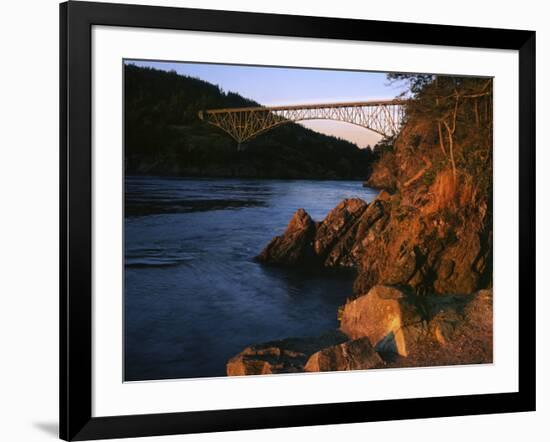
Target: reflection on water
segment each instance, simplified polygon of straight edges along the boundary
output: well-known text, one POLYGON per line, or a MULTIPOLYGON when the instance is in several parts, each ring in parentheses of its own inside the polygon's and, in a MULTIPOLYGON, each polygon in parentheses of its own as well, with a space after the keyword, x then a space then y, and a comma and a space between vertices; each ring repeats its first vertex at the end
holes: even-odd
POLYGON ((178 179, 147 177, 126 177, 125 232, 125 380, 139 380, 223 376, 227 360, 250 344, 293 336, 311 336, 337 326, 336 316, 337 308, 351 292, 352 281, 349 275, 335 274, 310 274, 259 265, 253 259, 274 235, 282 233, 294 212, 302 206, 315 220, 321 220, 342 198, 359 197, 369 201, 376 196, 375 190, 362 188, 360 182, 214 179, 178 179))

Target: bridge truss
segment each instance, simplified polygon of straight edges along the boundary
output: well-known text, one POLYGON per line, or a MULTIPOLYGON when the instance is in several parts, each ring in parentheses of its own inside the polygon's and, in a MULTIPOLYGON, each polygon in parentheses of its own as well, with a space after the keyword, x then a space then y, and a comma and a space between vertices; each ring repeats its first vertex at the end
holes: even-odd
POLYGON ((321 104, 298 105, 269 107, 253 107, 218 109, 212 109, 199 112, 199 118, 225 131, 240 144, 268 130, 286 123, 310 120, 334 120, 354 124, 373 131, 383 136, 393 136, 399 132, 403 118, 405 101, 401 100, 387 100, 383 101, 373 101, 321 104))

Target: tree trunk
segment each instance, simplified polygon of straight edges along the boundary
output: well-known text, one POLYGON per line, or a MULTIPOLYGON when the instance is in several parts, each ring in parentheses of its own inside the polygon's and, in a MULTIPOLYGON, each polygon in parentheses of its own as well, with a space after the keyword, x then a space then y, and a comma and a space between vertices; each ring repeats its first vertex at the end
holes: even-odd
POLYGON ((441 124, 441 121, 438 121, 438 134, 440 147, 445 158, 447 158, 447 155, 444 144, 443 135, 441 124))
POLYGON ((450 127, 446 121, 443 121, 444 124, 447 130, 449 139, 449 151, 450 157, 453 173, 453 177, 456 183, 456 167, 454 159, 454 154, 453 149, 454 147, 453 132, 450 127))

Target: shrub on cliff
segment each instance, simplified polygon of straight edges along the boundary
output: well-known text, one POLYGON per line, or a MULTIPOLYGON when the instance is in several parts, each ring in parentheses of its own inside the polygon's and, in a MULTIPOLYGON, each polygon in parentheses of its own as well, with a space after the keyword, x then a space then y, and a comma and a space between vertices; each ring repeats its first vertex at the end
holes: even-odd
POLYGON ((394 187, 405 193, 419 190, 424 191, 435 182, 437 175, 448 170, 452 171, 453 181, 447 184, 457 186, 460 174, 476 188, 475 192, 480 198, 488 200, 491 196, 492 160, 492 79, 463 77, 398 74, 389 74, 390 80, 409 82, 410 97, 406 109, 406 117, 402 131, 394 141, 392 151, 384 145, 385 154, 381 155, 374 167, 369 184, 379 187, 384 187, 389 183, 393 183, 394 187))

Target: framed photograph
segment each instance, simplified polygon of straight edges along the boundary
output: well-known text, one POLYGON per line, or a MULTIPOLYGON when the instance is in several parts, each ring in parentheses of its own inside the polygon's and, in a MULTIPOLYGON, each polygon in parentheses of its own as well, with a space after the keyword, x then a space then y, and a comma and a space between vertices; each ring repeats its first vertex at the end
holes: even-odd
POLYGON ((527 411, 535 410, 535 32, 527 31, 67 1, 60 6, 60 232, 60 438, 81 440, 527 411))

